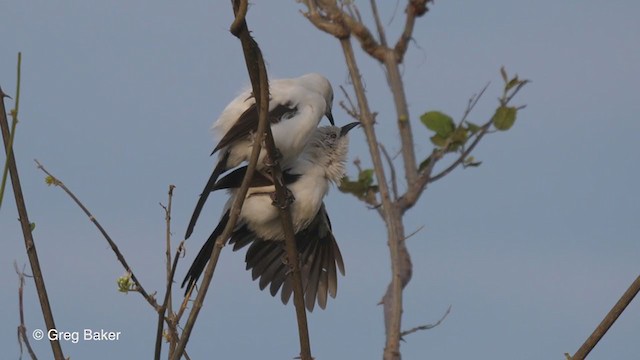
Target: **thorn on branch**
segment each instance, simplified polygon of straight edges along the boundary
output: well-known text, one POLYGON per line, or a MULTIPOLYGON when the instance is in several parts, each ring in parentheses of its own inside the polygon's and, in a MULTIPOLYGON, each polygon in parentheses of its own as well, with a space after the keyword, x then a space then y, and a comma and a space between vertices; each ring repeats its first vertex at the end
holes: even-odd
POLYGON ((447 317, 451 310, 451 305, 450 305, 444 314, 436 323, 432 324, 421 325, 405 331, 402 331, 400 335, 401 341, 405 341, 404 336, 423 330, 428 330, 433 328, 441 324, 446 317, 447 317))

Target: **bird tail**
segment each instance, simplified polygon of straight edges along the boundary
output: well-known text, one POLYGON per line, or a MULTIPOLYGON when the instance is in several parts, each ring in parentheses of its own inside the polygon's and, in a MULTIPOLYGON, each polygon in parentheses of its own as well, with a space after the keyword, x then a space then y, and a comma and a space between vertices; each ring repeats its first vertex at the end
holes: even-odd
MULTIPOLYGON (((330 224, 323 205, 310 226, 296 235, 296 240, 306 308, 310 311, 313 311, 316 301, 323 310, 326 306, 328 296, 335 298, 337 294, 337 269, 344 276, 344 266, 342 256, 336 241, 331 231, 330 224)), ((250 244, 245 257, 247 271, 251 269, 253 281, 259 279, 259 286, 262 291, 268 286, 271 295, 275 297, 279 290, 282 303, 287 304, 293 291, 292 277, 290 275, 290 268, 286 261, 286 249, 283 241, 270 241, 258 239, 245 229, 239 229, 229 242, 234 244, 233 250, 236 251, 250 244)))
POLYGON ((186 296, 198 280, 205 268, 210 258, 216 240, 222 233, 228 222, 230 212, 228 209, 223 215, 219 223, 200 250, 188 271, 181 285, 184 288, 186 284, 185 295, 186 296))
POLYGON ((229 156, 230 152, 225 152, 219 160, 201 194, 199 198, 189 223, 185 235, 185 239, 188 239, 191 235, 193 231, 198 218, 210 193, 214 190, 216 182, 219 176, 225 171, 227 167, 227 163, 229 156))

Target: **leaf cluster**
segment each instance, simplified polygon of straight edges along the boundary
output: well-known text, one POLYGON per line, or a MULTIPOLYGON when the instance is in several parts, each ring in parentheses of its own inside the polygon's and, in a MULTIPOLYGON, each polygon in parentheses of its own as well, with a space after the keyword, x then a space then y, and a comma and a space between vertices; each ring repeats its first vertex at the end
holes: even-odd
POLYGON ((358 179, 351 180, 346 174, 342 179, 338 188, 341 192, 354 195, 361 201, 370 202, 371 198, 378 192, 378 186, 374 184, 374 169, 359 169, 358 179))

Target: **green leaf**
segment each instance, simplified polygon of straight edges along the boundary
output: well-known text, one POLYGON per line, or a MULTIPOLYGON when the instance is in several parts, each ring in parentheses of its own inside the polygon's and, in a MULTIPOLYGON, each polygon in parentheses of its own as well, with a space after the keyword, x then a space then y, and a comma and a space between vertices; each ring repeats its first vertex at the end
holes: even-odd
POLYGON ((513 107, 501 106, 497 108, 495 113, 492 119, 494 125, 497 130, 504 131, 509 130, 513 125, 516 119, 517 108, 513 107))
POLYGON ((472 134, 472 135, 476 133, 480 130, 480 126, 476 124, 472 123, 468 121, 466 121, 468 131, 472 134))
POLYGON ((437 111, 431 111, 424 114, 420 117, 422 123, 429 129, 435 132, 439 136, 443 138, 447 138, 455 129, 455 123, 451 117, 441 112, 437 111))
POLYGON ((469 156, 464 160, 463 165, 465 167, 476 167, 480 166, 482 162, 480 161, 476 161, 476 160, 473 156, 469 156))
POLYGON ((358 175, 358 180, 352 182, 347 175, 343 177, 338 188, 341 192, 354 195, 361 200, 366 200, 367 196, 371 193, 378 193, 378 186, 373 185, 374 181, 374 173, 373 169, 366 169, 361 171, 358 175))
POLYGON ((373 169, 366 169, 362 171, 361 171, 358 177, 358 182, 366 186, 371 186, 373 183, 373 177, 374 173, 373 169))
POLYGON ((447 145, 447 139, 437 134, 431 137, 430 138, 431 142, 435 145, 439 147, 443 147, 447 145))
POLYGON ((500 69, 500 72, 503 79, 506 84, 508 81, 508 77, 505 69, 503 65, 500 69))
POLYGON ((467 129, 463 127, 458 127, 451 136, 452 142, 453 143, 457 145, 461 145, 465 143, 467 139, 467 129))
POLYGON ((33 232, 36 227, 36 223, 34 222, 32 222, 28 225, 30 225, 30 231, 33 232))
POLYGON ((429 156, 419 164, 419 171, 421 171, 428 167, 431 162, 432 158, 433 157, 429 156))
POLYGON ((505 91, 509 91, 512 88, 516 86, 522 82, 519 80, 517 75, 505 84, 505 91))

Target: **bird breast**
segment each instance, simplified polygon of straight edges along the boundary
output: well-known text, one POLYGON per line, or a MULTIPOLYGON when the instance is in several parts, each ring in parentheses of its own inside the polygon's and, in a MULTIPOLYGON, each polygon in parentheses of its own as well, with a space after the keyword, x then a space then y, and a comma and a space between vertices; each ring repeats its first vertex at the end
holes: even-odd
MULTIPOLYGON (((278 209, 272 205, 271 193, 275 190, 272 186, 260 188, 252 188, 248 194, 243 206, 241 213, 242 221, 260 238, 267 240, 276 240, 280 241, 284 240, 283 231, 278 209)), ((305 174, 297 181, 289 186, 289 188, 295 199, 290 208, 294 230, 296 233, 307 227, 316 215, 322 203, 322 199, 328 190, 328 183, 324 177, 316 176, 305 174)))

